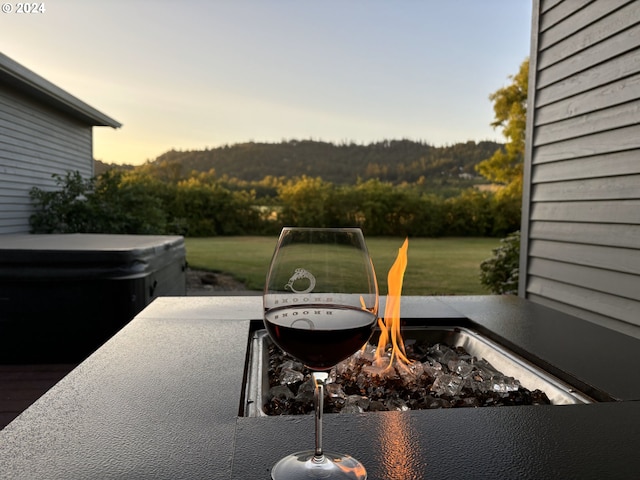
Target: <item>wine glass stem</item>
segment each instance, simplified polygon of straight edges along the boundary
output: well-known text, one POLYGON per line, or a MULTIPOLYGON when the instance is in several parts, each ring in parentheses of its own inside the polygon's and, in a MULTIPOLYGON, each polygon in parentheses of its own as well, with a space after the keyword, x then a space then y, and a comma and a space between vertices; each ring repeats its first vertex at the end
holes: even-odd
POLYGON ((323 409, 324 395, 324 388, 325 382, 328 377, 327 372, 313 372, 313 376, 315 384, 314 398, 315 402, 315 453, 314 460, 319 462, 323 461, 322 430, 323 409))

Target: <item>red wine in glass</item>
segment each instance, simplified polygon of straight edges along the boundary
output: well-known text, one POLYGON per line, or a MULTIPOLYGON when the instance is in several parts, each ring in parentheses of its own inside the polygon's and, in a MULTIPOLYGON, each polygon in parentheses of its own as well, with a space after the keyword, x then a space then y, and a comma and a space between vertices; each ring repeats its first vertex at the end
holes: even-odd
POLYGON ((376 315, 367 310, 349 307, 322 305, 316 306, 310 305, 285 308, 265 313, 264 322, 267 330, 272 339, 280 348, 296 358, 312 370, 328 370, 341 361, 350 356, 367 342, 371 335, 377 319, 376 315))
POLYGON ((298 452, 286 456, 274 465, 271 472, 272 480, 322 479, 327 480, 366 480, 366 469, 359 461, 347 454, 324 452, 322 444, 322 410, 324 383, 328 376, 327 370, 354 353, 367 342, 377 322, 378 292, 374 269, 361 230, 357 228, 306 228, 284 227, 278 240, 267 276, 263 298, 264 324, 272 340, 283 350, 299 360, 312 370, 315 384, 315 449, 298 452))

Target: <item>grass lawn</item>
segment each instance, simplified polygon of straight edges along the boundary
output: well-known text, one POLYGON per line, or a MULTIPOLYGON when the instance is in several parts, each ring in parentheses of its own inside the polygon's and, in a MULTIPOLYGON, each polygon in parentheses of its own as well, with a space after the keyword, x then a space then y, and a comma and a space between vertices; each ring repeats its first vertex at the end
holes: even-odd
MULTIPOLYGON (((482 261, 492 255, 492 249, 499 245, 500 240, 495 238, 409 238, 408 263, 404 278, 403 295, 481 295, 490 293, 479 283, 479 266, 482 261)), ((187 261, 191 268, 228 273, 244 283, 251 289, 262 290, 269 263, 277 240, 276 236, 270 237, 245 236, 233 237, 186 238, 187 261)), ((387 274, 405 238, 367 237, 366 241, 377 273, 380 294, 387 295, 387 274)))

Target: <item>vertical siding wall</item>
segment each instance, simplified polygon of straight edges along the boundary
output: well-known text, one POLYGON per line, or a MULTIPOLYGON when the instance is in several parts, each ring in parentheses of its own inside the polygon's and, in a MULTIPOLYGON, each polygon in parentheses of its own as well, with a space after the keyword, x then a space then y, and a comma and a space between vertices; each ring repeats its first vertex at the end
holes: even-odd
POLYGON ((92 141, 92 127, 80 123, 7 87, 0 85, 0 234, 9 233, 26 233, 30 231, 29 220, 32 210, 29 192, 34 186, 44 189, 54 189, 56 185, 52 173, 64 175, 69 171, 79 171, 83 177, 93 176, 92 141))
POLYGON ((640 338, 640 0, 534 0, 532 45, 525 173, 525 201, 523 205, 523 242, 521 296, 640 338))

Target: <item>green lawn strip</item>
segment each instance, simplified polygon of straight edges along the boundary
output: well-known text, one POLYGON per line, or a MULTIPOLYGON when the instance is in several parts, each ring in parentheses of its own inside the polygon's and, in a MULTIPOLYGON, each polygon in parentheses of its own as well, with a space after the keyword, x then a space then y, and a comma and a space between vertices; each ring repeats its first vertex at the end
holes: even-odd
MULTIPOLYGON (((408 263, 404 278, 403 295, 481 295, 489 293, 479 282, 479 266, 482 261, 492 255, 492 250, 499 245, 501 240, 493 238, 409 238, 408 263)), ((187 260, 191 268, 228 273, 244 283, 249 289, 262 290, 266 274, 277 239, 277 237, 244 236, 233 237, 186 238, 187 260)), ((366 241, 377 273, 380 294, 387 294, 387 275, 405 238, 375 237, 367 237, 366 241)))

